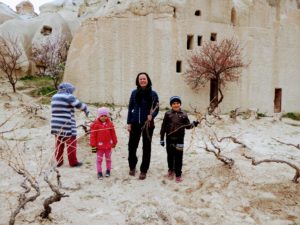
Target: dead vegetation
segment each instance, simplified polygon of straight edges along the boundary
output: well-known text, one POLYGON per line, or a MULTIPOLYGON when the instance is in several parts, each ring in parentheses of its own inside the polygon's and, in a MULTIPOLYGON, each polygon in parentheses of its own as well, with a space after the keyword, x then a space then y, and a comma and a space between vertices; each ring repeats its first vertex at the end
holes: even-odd
POLYGON ((289 146, 292 146, 300 150, 300 144, 296 144, 288 143, 283 142, 274 138, 272 139, 274 140, 281 144, 289 146))
MULTIPOLYGON (((35 155, 34 158, 35 169, 33 169, 28 166, 31 162, 28 158, 26 147, 26 142, 23 140, 19 140, 15 138, 9 140, 2 138, 0 144, 0 159, 7 163, 7 165, 17 174, 24 178, 20 185, 23 191, 20 191, 17 198, 17 203, 10 215, 10 218, 8 224, 12 225, 16 223, 16 219, 22 210, 25 211, 29 202, 36 202, 37 198, 41 196, 41 189, 42 181, 43 179, 53 193, 54 194, 45 199, 43 205, 44 209, 39 216, 44 219, 49 219, 49 215, 51 212, 50 204, 60 201, 62 197, 68 197, 64 193, 60 192, 60 187, 61 185, 59 172, 56 167, 52 162, 53 153, 45 157, 45 151, 43 151, 43 146, 38 147, 37 145, 35 149, 29 149, 35 155), (54 185, 52 181, 48 178, 54 171, 57 175, 57 185, 54 185)), ((26 115, 26 117, 41 117, 39 113, 43 108, 39 105, 20 103, 19 107, 22 109, 21 113, 26 115)), ((23 127, 16 127, 11 129, 5 130, 5 125, 12 121, 19 111, 16 110, 2 122, 0 124, 0 134, 2 136, 6 133, 13 133, 23 127)))
POLYGON ((39 151, 35 157, 36 159, 36 169, 34 170, 28 167, 29 162, 24 154, 24 149, 18 147, 23 145, 20 143, 16 143, 14 147, 10 147, 9 142, 4 145, 2 144, 0 150, 0 159, 6 162, 9 167, 12 168, 15 173, 23 177, 23 180, 20 185, 24 191, 18 194, 18 200, 14 210, 12 210, 9 221, 9 224, 11 225, 15 224, 17 215, 23 210, 25 211, 27 206, 29 202, 35 202, 41 194, 42 177, 46 182, 46 183, 52 191, 53 195, 45 199, 43 204, 44 208, 43 212, 39 215, 43 218, 49 218, 49 214, 51 213, 51 209, 50 204, 61 200, 62 197, 68 197, 63 193, 61 193, 59 189, 60 183, 60 175, 58 170, 54 167, 49 164, 46 167, 44 162, 49 160, 43 156, 43 151, 39 151), (57 176, 57 181, 58 185, 54 185, 48 178, 49 174, 54 173, 52 172, 56 172, 57 176))
MULTIPOLYGON (((208 122, 207 115, 210 113, 202 115, 202 114, 193 109, 199 121, 204 121, 206 122, 201 124, 206 127, 207 130, 209 130, 206 135, 208 137, 202 137, 204 145, 203 149, 207 152, 211 153, 215 156, 217 160, 221 161, 231 169, 235 163, 235 159, 225 156, 222 152, 223 145, 222 147, 221 143, 227 140, 231 141, 236 144, 240 145, 243 150, 251 151, 251 148, 247 146, 247 145, 237 138, 233 136, 225 136, 219 138, 214 130, 215 121, 214 123, 208 122)), ((251 157, 247 155, 243 152, 241 155, 247 159, 251 159, 251 164, 256 166, 262 163, 281 163, 289 166, 295 170, 295 174, 292 180, 295 184, 299 182, 300 174, 300 168, 293 163, 286 160, 280 159, 265 159, 257 161, 255 157, 251 157)), ((259 119, 258 114, 258 110, 254 111, 250 110, 246 110, 246 117, 244 112, 242 113, 238 113, 238 109, 239 108, 235 109, 233 114, 229 114, 229 117, 236 120, 238 116, 241 116, 243 120, 248 119, 252 116, 256 119, 259 119)), ((295 144, 287 143, 280 141, 274 138, 271 138, 280 143, 288 146, 292 146, 299 149, 299 144, 295 144)))
POLYGON ((6 34, 1 34, 0 39, 0 69, 5 75, 11 85, 13 89, 13 92, 16 92, 16 84, 19 78, 22 61, 21 60, 22 53, 22 49, 19 43, 20 41, 18 37, 19 36, 15 36, 12 34, 8 33, 6 34))
POLYGON ((249 156, 244 153, 245 154, 241 154, 247 159, 251 159, 252 165, 256 166, 262 163, 282 163, 287 165, 294 169, 295 169, 295 174, 292 180, 292 181, 296 183, 300 182, 298 180, 300 177, 300 171, 299 167, 298 167, 294 164, 284 160, 278 159, 268 159, 258 160, 258 161, 253 157, 249 156))
POLYGON ((61 176, 58 170, 54 166, 53 170, 56 172, 57 176, 57 185, 52 184, 49 180, 48 176, 46 175, 44 178, 45 181, 53 192, 53 195, 45 199, 43 205, 44 209, 41 213, 40 215, 44 220, 45 218, 49 219, 49 214, 51 213, 52 209, 50 206, 51 204, 55 202, 59 202, 63 197, 68 197, 70 196, 63 193, 60 191, 61 185, 60 176, 61 178, 61 176))

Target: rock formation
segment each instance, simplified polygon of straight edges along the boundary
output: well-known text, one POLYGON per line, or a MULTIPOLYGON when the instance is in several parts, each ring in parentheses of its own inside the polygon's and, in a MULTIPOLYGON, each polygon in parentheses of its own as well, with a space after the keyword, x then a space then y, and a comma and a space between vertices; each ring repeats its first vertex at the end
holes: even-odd
POLYGON ((17 14, 22 15, 27 15, 33 17, 38 15, 34 12, 34 9, 33 4, 29 1, 23 1, 21 2, 17 5, 16 4, 16 8, 17 14))
POLYGON ((38 16, 33 10, 33 5, 28 1, 23 1, 17 5, 17 13, 13 12, 9 7, 1 3, 0 8, 0 18, 3 18, 3 21, 0 26, 0 35, 4 37, 12 36, 18 38, 23 54, 20 60, 21 62, 21 69, 20 73, 24 75, 28 74, 31 75, 37 71, 35 63, 31 60, 32 52, 32 45, 41 42, 43 39, 48 38, 51 33, 55 34, 59 33, 63 33, 69 42, 71 42, 72 38, 71 26, 61 15, 55 12, 51 13, 44 13, 38 16), (12 16, 8 17, 7 15, 12 16))
POLYGON ((151 1, 118 1, 111 1, 106 4, 102 4, 90 19, 84 21, 74 36, 69 53, 65 75, 65 79, 74 83, 78 86, 77 93, 85 102, 106 102, 118 104, 128 104, 129 93, 134 86, 134 81, 136 74, 142 71, 148 72, 154 81, 153 88, 157 90, 160 96, 162 107, 168 106, 168 98, 172 95, 181 95, 186 109, 193 105, 203 109, 209 104, 209 84, 198 93, 194 93, 184 82, 182 74, 187 67, 187 58, 191 52, 200 48, 204 41, 219 40, 226 37, 235 37, 240 41, 245 50, 245 60, 249 60, 251 64, 243 73, 239 82, 229 85, 225 90, 225 100, 220 106, 222 113, 238 107, 257 108, 262 112, 269 114, 278 111, 300 111, 297 101, 300 96, 300 90, 297 86, 300 81, 298 74, 300 67, 300 22, 299 17, 300 13, 298 1, 272 1, 268 0, 262 1, 244 0, 222 1, 212 0, 160 1, 151 1))
POLYGON ((13 19, 18 17, 18 16, 10 7, 5 4, 1 2, 0 3, 0 24, 1 24, 8 20, 13 19))
MULTIPOLYGON (((72 41, 68 57, 64 79, 73 83, 77 86, 77 95, 86 102, 105 102, 126 105, 131 90, 134 86, 134 80, 137 73, 143 71, 147 71, 153 80, 153 88, 158 91, 161 101, 162 107, 167 106, 170 95, 181 95, 184 103, 184 107, 197 106, 201 109, 205 109, 209 102, 209 85, 198 93, 194 93, 183 81, 182 75, 187 67, 187 57, 207 41, 217 41, 227 37, 236 37, 244 47, 245 59, 251 62, 250 66, 244 71, 240 80, 237 84, 230 84, 224 92, 226 97, 220 107, 222 112, 226 112, 237 107, 250 108, 257 108, 264 113, 273 113, 275 108, 282 112, 300 112, 298 101, 300 94, 300 90, 297 86, 300 82, 298 74, 300 70, 300 0, 264 0, 260 1, 250 0, 121 0, 55 0, 41 6, 39 16, 30 19, 26 18, 6 9, 4 5, 0 3, 0 34, 10 31, 21 36, 28 64, 24 64, 23 72, 33 71, 34 65, 30 67, 30 47, 33 42, 38 42, 52 27, 52 32, 66 32, 72 41)), ((23 12, 29 12, 29 4, 25 7, 23 2, 23 12)))

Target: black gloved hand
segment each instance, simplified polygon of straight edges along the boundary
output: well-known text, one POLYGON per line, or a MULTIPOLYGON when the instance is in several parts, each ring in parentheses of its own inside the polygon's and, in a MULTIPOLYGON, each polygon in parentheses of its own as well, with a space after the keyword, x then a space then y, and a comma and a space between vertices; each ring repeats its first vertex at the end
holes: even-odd
POLYGON ((164 147, 165 145, 165 144, 164 140, 160 140, 160 145, 164 147))
POLYGON ((197 127, 199 123, 198 121, 193 121, 192 123, 194 127, 197 127))
POLYGON ((97 152, 97 148, 95 147, 91 147, 91 151, 92 153, 96 153, 97 152))
POLYGON ((86 117, 90 116, 89 115, 89 111, 87 109, 85 112, 86 117))

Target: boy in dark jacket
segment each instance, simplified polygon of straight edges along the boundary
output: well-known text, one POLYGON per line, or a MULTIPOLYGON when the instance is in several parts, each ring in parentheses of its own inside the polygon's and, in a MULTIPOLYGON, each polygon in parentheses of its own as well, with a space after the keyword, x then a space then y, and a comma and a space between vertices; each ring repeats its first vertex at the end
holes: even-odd
POLYGON ((181 173, 182 175, 182 165, 183 155, 184 141, 185 129, 190 129, 197 126, 200 123, 197 121, 193 121, 191 124, 187 114, 187 113, 181 110, 181 100, 179 96, 174 96, 170 98, 170 103, 171 109, 165 113, 163 121, 160 132, 160 145, 165 146, 164 137, 166 133, 166 148, 167 152, 168 172, 168 178, 173 179, 175 171, 176 178, 176 182, 181 182, 182 180, 181 173))

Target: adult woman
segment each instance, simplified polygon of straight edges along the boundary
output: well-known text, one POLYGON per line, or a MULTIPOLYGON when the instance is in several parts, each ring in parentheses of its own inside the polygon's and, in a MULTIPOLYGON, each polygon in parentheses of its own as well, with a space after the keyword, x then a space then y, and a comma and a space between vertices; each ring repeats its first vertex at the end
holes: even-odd
POLYGON ((130 134, 129 138, 128 149, 129 152, 128 159, 130 171, 128 175, 135 176, 136 169, 136 165, 138 160, 136 154, 140 138, 142 135, 143 143, 143 151, 142 162, 140 168, 140 174, 139 179, 144 180, 150 165, 151 151, 151 144, 154 127, 154 118, 157 116, 159 108, 159 101, 158 96, 156 92, 152 90, 152 83, 148 73, 142 72, 137 75, 136 80, 136 84, 137 88, 132 91, 129 103, 128 110, 127 125, 128 123, 128 130, 130 134))

